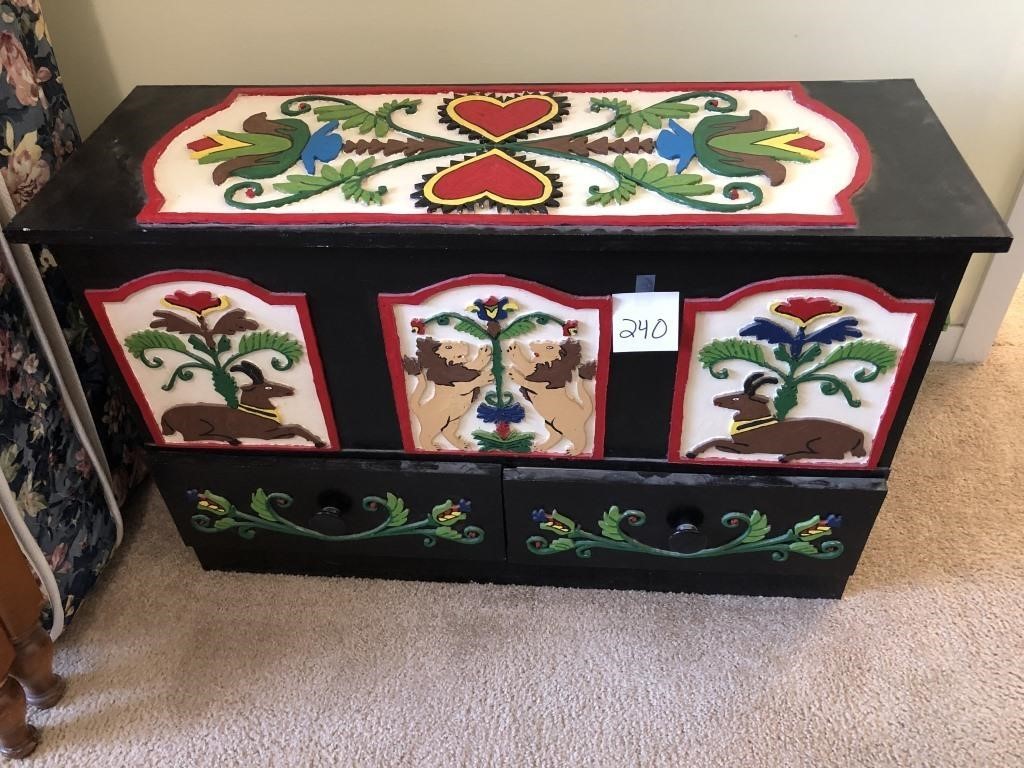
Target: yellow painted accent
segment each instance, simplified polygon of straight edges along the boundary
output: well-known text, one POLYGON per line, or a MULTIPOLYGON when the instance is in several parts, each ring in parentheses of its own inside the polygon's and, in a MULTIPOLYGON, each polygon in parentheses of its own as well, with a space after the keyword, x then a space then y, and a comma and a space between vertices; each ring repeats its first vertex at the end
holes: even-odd
POLYGON ((433 176, 426 184, 423 189, 423 196, 431 202, 441 205, 461 205, 471 203, 486 198, 499 203, 515 207, 522 207, 541 203, 549 197, 552 191, 552 182, 548 177, 526 164, 498 149, 493 149, 487 152, 457 164, 441 171, 433 176), (505 160, 518 166, 540 180, 543 186, 543 194, 531 200, 514 200, 486 191, 467 197, 450 200, 437 197, 433 192, 435 186, 439 180, 449 173, 493 155, 501 155, 505 160))
POLYGON ((734 435, 740 433, 752 431, 764 427, 771 426, 778 423, 778 420, 773 418, 761 424, 748 427, 744 426, 756 422, 761 419, 741 420, 733 420, 730 425, 730 435, 734 435))
POLYGON ((281 423, 279 408, 265 409, 239 404, 237 409, 239 410, 268 419, 281 423))
POLYGON ((548 96, 535 94, 525 94, 503 102, 499 99, 490 96, 468 95, 458 97, 450 101, 446 106, 446 113, 449 118, 458 124, 478 133, 492 141, 498 142, 539 125, 556 116, 559 110, 558 104, 548 96), (544 116, 533 122, 500 135, 492 134, 481 127, 462 118, 455 112, 455 108, 460 104, 466 101, 485 101, 501 107, 526 99, 536 99, 540 98, 549 102, 550 109, 544 116))
POLYGON ((212 153, 230 149, 252 146, 252 144, 235 139, 219 133, 215 135, 208 135, 207 137, 217 142, 218 146, 212 147, 204 150, 192 151, 190 154, 193 159, 200 159, 212 153))
POLYGON ((795 132, 783 135, 767 138, 757 142, 754 144, 767 146, 795 153, 812 160, 819 159, 820 153, 817 151, 795 146, 790 146, 788 142, 797 140, 808 135, 808 132, 795 132))

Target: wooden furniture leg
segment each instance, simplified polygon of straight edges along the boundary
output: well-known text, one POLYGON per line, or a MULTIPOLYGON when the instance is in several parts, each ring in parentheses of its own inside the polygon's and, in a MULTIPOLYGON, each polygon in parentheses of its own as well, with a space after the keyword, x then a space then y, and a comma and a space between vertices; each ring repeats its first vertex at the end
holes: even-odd
POLYGON ((23 687, 29 703, 40 708, 52 707, 61 698, 66 687, 65 681, 53 672, 53 643, 38 622, 44 601, 27 561, 21 551, 9 526, 0 517, 0 591, 0 633, 9 639, 15 655, 10 665, 10 673, 23 687))
POLYGON ((47 709, 55 705, 64 695, 67 682, 53 671, 53 644, 51 638, 37 622, 28 632, 19 637, 11 638, 16 655, 9 674, 20 683, 24 690, 28 704, 41 709, 47 709))
POLYGON ((13 677, 8 676, 7 672, 16 655, 13 645, 4 633, 0 633, 0 674, 4 682, 0 686, 0 755, 10 758, 23 758, 32 753, 38 744, 39 738, 37 729, 26 723, 26 698, 21 686, 13 677))

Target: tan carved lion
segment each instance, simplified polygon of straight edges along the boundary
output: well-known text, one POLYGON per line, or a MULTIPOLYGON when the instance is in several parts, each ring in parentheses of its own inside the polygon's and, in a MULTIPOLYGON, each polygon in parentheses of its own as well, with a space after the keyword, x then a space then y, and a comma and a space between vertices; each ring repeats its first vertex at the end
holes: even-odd
POLYGON ((423 337, 416 340, 417 349, 416 357, 403 357, 403 368, 408 375, 415 376, 417 380, 408 397, 410 411, 419 426, 413 430, 415 447, 420 450, 450 450, 437 441, 443 436, 455 450, 470 450, 474 446, 458 434, 461 420, 469 410, 482 387, 493 381, 491 366, 491 351, 489 347, 476 347, 464 341, 444 340, 423 337))
POLYGON ((584 381, 594 379, 597 367, 594 361, 582 363, 582 351, 579 342, 573 339, 567 339, 560 344, 554 341, 538 341, 524 345, 515 341, 507 347, 510 379, 519 386, 521 392, 543 418, 548 430, 547 439, 533 450, 540 452, 552 451, 563 439, 569 442, 567 453, 574 456, 592 449, 588 435, 587 425, 594 411, 593 395, 584 381))

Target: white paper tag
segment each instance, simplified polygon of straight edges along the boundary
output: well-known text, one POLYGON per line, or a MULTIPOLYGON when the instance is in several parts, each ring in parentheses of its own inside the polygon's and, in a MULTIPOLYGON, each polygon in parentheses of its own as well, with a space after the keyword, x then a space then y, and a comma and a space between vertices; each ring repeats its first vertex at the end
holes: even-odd
POLYGON ((678 349, 680 303, 680 292, 645 292, 613 294, 613 352, 631 352, 674 351, 678 349))

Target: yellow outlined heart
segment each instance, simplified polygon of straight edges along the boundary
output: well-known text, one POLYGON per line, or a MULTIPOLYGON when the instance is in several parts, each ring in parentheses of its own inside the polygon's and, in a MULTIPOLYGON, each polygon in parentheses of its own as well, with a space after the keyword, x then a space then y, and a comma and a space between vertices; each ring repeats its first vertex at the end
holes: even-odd
POLYGON ((541 125, 559 114, 559 104, 550 96, 538 94, 525 94, 504 101, 491 96, 471 94, 457 97, 449 101, 445 106, 445 113, 453 122, 481 135, 490 141, 497 142, 541 125), (523 114, 523 105, 540 101, 547 107, 536 119, 531 113, 529 122, 510 123, 514 118, 523 114), (474 105, 487 105, 484 112, 473 116, 473 120, 458 113, 459 108, 474 105), (489 128, 480 123, 490 120, 489 128))
POLYGON ((423 187, 422 194, 427 201, 442 206, 457 206, 470 204, 486 198, 500 204, 517 207, 527 207, 543 203, 552 195, 553 183, 549 177, 523 162, 498 149, 492 150, 468 159, 440 171, 430 178, 423 187), (500 176, 505 162, 515 169, 515 175, 524 172, 540 183, 541 194, 528 197, 508 197, 509 187, 519 182, 511 175, 500 176), (494 191, 488 185, 506 185, 505 195, 494 191), (477 188, 467 194, 452 192, 460 187, 477 188), (438 185, 449 188, 450 197, 438 192, 438 185), (461 181, 455 178, 467 174, 461 181))

